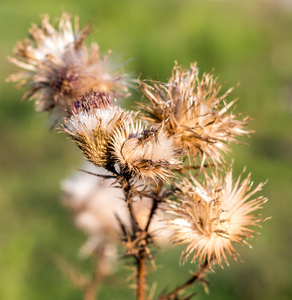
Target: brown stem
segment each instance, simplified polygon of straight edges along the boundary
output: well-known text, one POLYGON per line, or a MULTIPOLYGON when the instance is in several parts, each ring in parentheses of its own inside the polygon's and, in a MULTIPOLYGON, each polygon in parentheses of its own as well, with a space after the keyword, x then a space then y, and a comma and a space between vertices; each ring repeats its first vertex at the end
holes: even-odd
MULTIPOLYGON (((139 256, 138 277, 138 285, 137 296, 138 300, 143 300, 145 299, 146 279, 146 269, 145 271, 146 263, 146 254, 145 247, 139 252, 139 256)), ((162 190, 163 185, 163 181, 160 181, 156 189, 153 190, 154 194, 149 197, 149 195, 148 194, 148 198, 152 198, 152 205, 144 231, 145 232, 147 238, 149 228, 154 215, 158 207, 159 202, 161 201, 160 198, 160 194, 162 190)), ((148 241, 146 239, 145 241, 145 245, 147 245, 148 241)))
POLYGON ((133 203, 133 193, 131 183, 128 181, 126 181, 124 189, 125 196, 127 205, 129 210, 132 226, 133 226, 134 234, 139 231, 141 231, 140 226, 137 219, 136 214, 134 210, 133 203))
POLYGON ((146 232, 148 232, 149 227, 151 223, 153 217, 158 207, 158 202, 159 202, 158 200, 153 198, 152 201, 153 201, 150 213, 148 217, 148 219, 145 229, 146 232))
POLYGON ((163 295, 162 295, 156 300, 169 300, 170 298, 171 297, 176 296, 178 293, 194 283, 198 280, 200 280, 203 274, 203 273, 209 269, 209 264, 207 260, 206 260, 202 266, 201 265, 200 269, 197 274, 192 275, 192 277, 184 283, 176 288, 172 291, 167 294, 163 295))
POLYGON ((131 222, 133 226, 134 231, 137 232, 141 230, 133 207, 133 203, 132 200, 128 200, 127 198, 127 204, 129 211, 131 219, 131 222))
POLYGON ((82 290, 84 296, 83 297, 84 300, 97 300, 96 295, 98 291, 99 285, 106 275, 101 271, 103 264, 102 260, 104 259, 104 252, 100 253, 95 253, 95 267, 94 272, 91 278, 89 279, 73 267, 65 260, 63 258, 57 257, 57 263, 63 272, 66 273, 73 284, 75 286, 82 290))
MULTIPOLYGON (((184 170, 199 169, 203 166, 199 165, 189 165, 191 166, 185 165, 187 166, 183 166, 182 172, 184 170)), ((206 168, 217 166, 214 164, 204 164, 203 167, 206 168)))
POLYGON ((138 300, 145 300, 146 280, 146 252, 145 248, 147 245, 147 235, 145 231, 140 227, 133 205, 133 196, 134 198, 133 188, 130 182, 126 179, 124 186, 124 191, 126 200, 130 215, 132 225, 133 235, 133 241, 138 240, 136 245, 136 249, 139 249, 135 255, 137 264, 137 277, 136 279, 137 287, 136 291, 138 300), (140 237, 142 237, 140 241, 140 237))
POLYGON ((95 266, 94 272, 91 278, 83 288, 84 292, 84 300, 97 300, 97 296, 100 285, 103 281, 109 274, 109 268, 108 270, 109 264, 108 259, 106 255, 106 250, 108 250, 104 247, 102 246, 98 248, 97 248, 93 254, 94 254, 95 266))
POLYGON ((144 249, 140 251, 138 261, 138 265, 137 284, 137 299, 140 300, 145 300, 146 279, 146 269, 145 271, 146 264, 145 266, 146 260, 145 249, 144 249))
POLYGON ((157 188, 153 191, 154 193, 148 198, 152 198, 152 205, 150 213, 148 217, 147 223, 145 229, 146 232, 148 232, 150 224, 151 224, 152 219, 155 214, 156 211, 158 207, 159 202, 161 202, 161 198, 160 194, 162 190, 163 186, 163 182, 160 180, 158 185, 157 188))
POLYGON ((95 173, 80 169, 76 169, 79 171, 92 175, 99 177, 101 177, 105 179, 110 179, 117 178, 117 176, 115 175, 111 175, 99 174, 95 173))
POLYGON ((99 261, 98 263, 96 259, 96 265, 94 274, 91 280, 86 287, 84 293, 84 300, 97 300, 97 298, 96 297, 99 286, 101 280, 100 267, 100 263, 99 261))
POLYGON ((98 286, 93 285, 89 286, 85 292, 84 296, 84 300, 97 300, 96 296, 97 292, 97 287, 98 286))

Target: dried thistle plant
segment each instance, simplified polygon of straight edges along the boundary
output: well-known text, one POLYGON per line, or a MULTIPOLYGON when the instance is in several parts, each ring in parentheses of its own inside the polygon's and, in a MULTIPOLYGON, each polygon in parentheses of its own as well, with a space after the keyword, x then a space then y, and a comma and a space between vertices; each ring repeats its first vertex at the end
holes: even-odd
MULTIPOLYGON (((70 119, 64 121, 63 129, 81 149, 89 161, 108 170, 123 191, 124 199, 130 215, 131 225, 118 218, 122 232, 121 236, 127 255, 135 258, 137 267, 135 271, 137 299, 141 300, 145 299, 146 280, 147 274, 146 261, 154 259, 151 250, 154 235, 149 228, 159 208, 167 203, 168 209, 175 217, 169 220, 166 228, 174 230, 170 241, 174 244, 188 244, 182 255, 185 261, 194 252, 192 262, 198 258, 201 268, 185 283, 168 293, 163 293, 158 299, 185 299, 180 294, 188 286, 199 280, 206 285, 203 274, 216 263, 222 266, 224 260, 228 265, 226 253, 238 260, 238 254, 234 248, 235 243, 248 244, 247 240, 253 237, 255 231, 249 226, 258 226, 264 219, 253 213, 261 208, 268 199, 261 197, 250 200, 252 196, 262 188, 262 183, 252 191, 250 175, 241 182, 239 177, 235 184, 232 179, 232 166, 223 177, 217 169, 209 177, 205 169, 205 181, 198 181, 189 175, 175 178, 175 171, 188 171, 188 165, 181 160, 184 148, 194 160, 199 156, 202 164, 207 158, 216 163, 224 161, 221 152, 227 152, 228 148, 225 142, 236 141, 235 136, 251 132, 242 128, 248 119, 238 120, 228 110, 235 102, 227 103, 220 109, 221 102, 230 91, 222 97, 216 97, 220 90, 209 75, 203 75, 203 82, 199 83, 193 64, 188 76, 179 69, 174 78, 180 83, 178 92, 174 83, 168 84, 155 83, 153 88, 161 97, 155 111, 152 102, 150 107, 143 118, 150 126, 136 121, 136 113, 123 111, 118 107, 114 107, 108 95, 97 93, 86 94, 82 99, 74 104, 74 112, 70 119), (152 199, 152 205, 144 226, 138 220, 139 211, 135 211, 134 206, 136 197, 152 199), (162 98, 162 92, 157 86, 168 91, 173 98, 162 98), (176 193, 178 200, 167 200, 176 193), (173 183, 176 178, 176 184, 167 185, 168 178, 173 183)), ((154 101, 148 86, 140 82, 147 97, 154 101)))
POLYGON ((67 195, 64 202, 73 214, 76 226, 85 231, 89 239, 82 250, 95 257, 96 265, 91 281, 82 280, 77 285, 84 289, 84 300, 94 300, 100 281, 111 271, 108 249, 116 249, 118 240, 124 245, 124 257, 131 257, 135 264, 134 281, 137 300, 154 300, 153 290, 146 296, 149 261, 154 262, 153 248, 156 236, 161 241, 161 229, 172 229, 169 239, 174 245, 187 244, 182 256, 185 262, 189 256, 200 264, 197 273, 191 273, 191 278, 170 291, 161 293, 157 300, 190 300, 195 294, 185 294, 186 288, 199 280, 206 288, 208 283, 203 276, 213 265, 227 263, 227 254, 238 260, 238 254, 234 247, 236 243, 249 245, 247 241, 257 233, 250 226, 258 226, 267 219, 255 213, 268 200, 263 197, 254 198, 254 194, 261 190, 263 183, 253 189, 250 173, 245 179, 232 180, 232 166, 224 172, 224 155, 230 151, 229 142, 239 143, 237 137, 253 132, 245 128, 248 118, 234 113, 236 100, 227 101, 233 88, 220 95, 221 87, 213 75, 204 73, 200 80, 196 63, 191 63, 189 70, 175 65, 168 83, 150 80, 150 84, 139 80, 141 91, 150 103, 140 105, 142 115, 139 121, 137 112, 124 110, 116 104, 115 98, 127 94, 128 80, 122 70, 113 71, 106 57, 100 57, 97 43, 88 48, 84 41, 92 29, 88 25, 80 32, 77 18, 73 29, 70 16, 63 12, 57 29, 51 25, 47 16, 43 17, 41 25, 30 28, 31 39, 18 43, 15 52, 16 57, 9 60, 24 70, 9 77, 7 81, 18 82, 19 86, 29 86, 23 98, 36 99, 36 111, 51 111, 56 122, 62 118, 61 131, 67 134, 79 147, 87 160, 95 166, 102 168, 95 172, 85 171, 82 186, 71 180, 63 187, 67 195), (196 180, 189 171, 198 168, 204 172, 205 178, 196 180), (169 223, 158 225, 160 219, 167 219, 169 223), (89 174, 95 175, 93 185, 88 178, 89 174), (172 214, 172 218, 165 215, 165 210, 172 214), (211 165, 216 169, 208 175, 211 165))
POLYGON ((219 85, 213 75, 204 73, 201 80, 199 77, 199 73, 196 63, 191 64, 190 69, 186 69, 179 66, 176 63, 172 71, 172 75, 167 83, 150 80, 150 85, 143 81, 139 81, 140 87, 149 102, 140 105, 144 114, 143 119, 151 124, 157 124, 164 127, 168 132, 169 135, 177 135, 177 142, 178 146, 186 151, 188 155, 196 161, 200 158, 202 166, 206 160, 216 163, 220 163, 224 162, 223 154, 229 151, 228 143, 232 142, 237 142, 236 137, 240 135, 246 135, 252 131, 243 128, 247 123, 248 118, 236 119, 240 115, 233 114, 235 99, 227 104, 226 99, 234 89, 232 88, 220 96, 221 85, 219 85))
POLYGON ((15 57, 9 57, 10 61, 23 70, 8 77, 6 81, 18 83, 18 87, 25 86, 29 90, 23 95, 23 99, 35 99, 36 110, 40 112, 47 111, 53 112, 53 118, 57 123, 62 117, 70 115, 73 102, 92 89, 99 92, 107 92, 115 97, 126 96, 128 89, 128 82, 127 75, 121 70, 115 70, 115 66, 111 64, 108 58, 110 51, 106 56, 102 57, 99 52, 99 48, 97 43, 93 43, 90 48, 86 46, 85 40, 92 30, 90 25, 85 26, 82 30, 79 30, 79 22, 77 17, 74 21, 74 30, 71 22, 71 18, 69 14, 65 12, 60 16, 59 25, 57 28, 50 24, 49 17, 46 15, 42 17, 40 26, 34 24, 29 31, 30 38, 17 43, 15 51, 15 57))

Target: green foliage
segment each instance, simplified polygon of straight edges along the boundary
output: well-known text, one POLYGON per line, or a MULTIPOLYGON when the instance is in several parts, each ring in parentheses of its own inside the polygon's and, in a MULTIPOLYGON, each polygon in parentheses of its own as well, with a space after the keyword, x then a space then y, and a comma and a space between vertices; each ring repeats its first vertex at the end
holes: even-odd
MULTIPOLYGON (((0 151, 1 155, 0 192, 0 298, 12 300, 23 299, 37 300, 42 299, 81 299, 81 294, 60 271, 55 262, 56 255, 63 257, 75 266, 86 272, 92 267, 89 261, 78 259, 77 253, 85 238, 75 229, 68 214, 60 203, 60 181, 80 166, 81 154, 63 134, 56 134, 57 130, 50 132, 46 123, 46 116, 35 114, 32 102, 20 102, 22 92, 3 80, 16 69, 6 59, 17 41, 27 36, 27 31, 33 21, 39 23, 39 14, 48 13, 53 20, 64 9, 80 16, 81 24, 85 25, 90 19, 97 30, 90 37, 99 43, 103 54, 110 48, 119 57, 118 62, 129 60, 125 67, 134 76, 154 77, 157 72, 159 80, 167 80, 176 59, 180 65, 188 67, 191 62, 197 61, 201 73, 213 70, 224 85, 223 90, 240 83, 233 93, 234 98, 239 97, 238 112, 245 112, 253 118, 249 126, 256 131, 247 142, 249 146, 233 146, 234 168, 239 174, 245 165, 252 172, 255 183, 269 179, 263 193, 269 200, 262 215, 274 217, 264 224, 257 241, 252 241, 253 249, 240 247, 241 258, 245 263, 232 262, 230 268, 216 269, 216 273, 208 275, 211 282, 210 296, 213 300, 226 299, 291 299, 292 247, 291 183, 292 173, 292 117, 292 10, 284 9, 270 1, 190 1, 160 0, 136 1, 132 0, 116 1, 50 1, 50 3, 34 0, 17 2, 2 0, 0 4, 0 57, 1 61, 0 88, 0 151)), ((195 270, 196 266, 191 263, 179 268, 179 251, 172 249, 157 257, 158 265, 163 265, 153 276, 153 280, 163 278, 164 284, 170 288, 182 281, 189 269, 195 270)), ((120 270, 117 276, 108 280, 102 288, 100 299, 130 299, 134 292, 128 290, 128 283, 124 281, 126 271, 120 270)), ((134 92, 129 105, 141 100, 140 94, 134 92)), ((207 295, 201 293, 196 299, 208 299, 207 295)), ((160 285, 157 292, 164 288, 160 285)))

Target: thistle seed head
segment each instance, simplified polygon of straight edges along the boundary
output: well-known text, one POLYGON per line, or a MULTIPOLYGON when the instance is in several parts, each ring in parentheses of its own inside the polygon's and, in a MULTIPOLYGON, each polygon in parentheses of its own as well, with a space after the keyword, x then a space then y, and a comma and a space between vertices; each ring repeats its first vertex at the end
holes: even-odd
POLYGON ((199 79, 199 73, 195 63, 192 63, 189 70, 181 68, 175 64, 170 80, 166 83, 162 83, 154 81, 150 81, 150 86, 145 82, 140 81, 140 88, 151 104, 141 105, 145 120, 151 124, 163 124, 169 135, 177 134, 176 141, 179 147, 185 150, 193 159, 200 158, 202 166, 205 160, 211 160, 212 163, 220 163, 224 160, 222 154, 229 151, 228 143, 233 142, 237 142, 236 136, 248 134, 250 131, 243 129, 247 122, 248 118, 236 119, 238 115, 233 114, 235 100, 227 104, 225 101, 226 97, 230 94, 233 88, 229 89, 225 94, 219 96, 221 87, 214 78, 212 74, 203 74, 202 79, 199 79))
POLYGON ((90 93, 86 93, 81 100, 75 102, 73 106, 73 112, 70 118, 64 120, 64 124, 62 126, 62 131, 68 134, 73 141, 75 141, 84 154, 87 159, 97 166, 105 167, 108 165, 109 159, 110 144, 111 137, 115 129, 121 127, 126 120, 134 117, 133 113, 124 111, 119 107, 113 105, 110 96, 104 93, 97 93, 93 91, 90 93))
POLYGON ((159 179, 166 180, 168 176, 173 175, 172 170, 181 168, 181 163, 178 159, 181 153, 181 152, 175 145, 173 137, 168 137, 166 132, 161 128, 155 127, 146 128, 140 123, 134 124, 132 120, 128 122, 126 122, 124 126, 116 129, 111 139, 112 156, 119 168, 121 173, 126 177, 135 178, 139 178, 143 180, 152 180, 155 182, 159 179))
POLYGON ((73 31, 70 15, 65 12, 61 15, 58 28, 53 27, 50 23, 48 16, 42 17, 40 26, 35 25, 29 30, 30 34, 30 38, 18 43, 15 50, 15 57, 9 57, 10 61, 23 70, 8 77, 6 81, 17 82, 19 86, 24 86, 28 87, 28 91, 23 95, 23 99, 35 99, 36 106, 36 110, 41 112, 46 111, 53 112, 53 117, 57 122, 61 118, 70 116, 73 102, 92 89, 98 92, 106 92, 116 97, 126 95, 128 83, 126 74, 121 70, 114 71, 115 67, 111 66, 108 60, 108 55, 104 57, 100 56, 98 45, 94 42, 89 49, 85 44, 85 40, 91 31, 91 26, 87 25, 81 30, 79 30, 79 23, 76 17, 73 31))
POLYGON ((168 221, 168 227, 174 230, 172 241, 174 245, 183 244, 188 244, 182 254, 184 261, 193 253, 192 261, 198 260, 201 262, 207 260, 208 262, 217 263, 222 266, 224 260, 228 265, 226 253, 238 260, 238 254, 234 247, 234 243, 245 244, 249 245, 247 240, 252 238, 256 232, 249 226, 259 226, 259 223, 267 219, 261 218, 259 214, 254 214, 255 211, 262 208, 267 199, 263 197, 250 199, 256 192, 260 191, 263 185, 262 183, 252 190, 252 184, 250 174, 241 181, 241 175, 234 183, 232 177, 232 168, 230 167, 224 178, 219 176, 218 173, 212 173, 211 177, 206 176, 206 181, 202 183, 193 178, 190 181, 186 179, 178 186, 179 190, 178 194, 180 199, 178 202, 169 202, 169 212, 175 215, 175 218, 168 221))

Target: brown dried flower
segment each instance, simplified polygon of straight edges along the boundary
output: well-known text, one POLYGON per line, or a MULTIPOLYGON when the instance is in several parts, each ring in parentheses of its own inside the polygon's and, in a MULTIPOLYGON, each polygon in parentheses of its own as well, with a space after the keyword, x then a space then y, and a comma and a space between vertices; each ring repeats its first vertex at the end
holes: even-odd
POLYGON ((36 110, 41 112, 46 111, 53 111, 55 120, 67 115, 71 112, 72 103, 86 92, 92 89, 99 92, 106 92, 112 94, 116 97, 121 92, 126 92, 127 88, 126 75, 119 71, 114 71, 108 60, 108 55, 104 57, 100 57, 98 45, 94 42, 89 49, 84 43, 86 38, 91 31, 91 27, 87 25, 79 32, 79 23, 76 17, 73 30, 69 14, 64 12, 60 18, 59 25, 57 29, 52 26, 47 15, 42 17, 40 27, 34 24, 29 31, 31 40, 27 39, 18 43, 15 50, 15 54, 16 58, 9 57, 10 61, 19 67, 24 70, 10 76, 7 81, 14 82, 18 82, 18 86, 28 86, 29 90, 23 95, 23 99, 36 99, 36 110))
POLYGON ((122 127, 116 129, 112 137, 112 155, 123 176, 131 178, 139 178, 143 180, 152 180, 156 182, 157 179, 166 180, 169 175, 173 175, 171 170, 181 168, 181 163, 178 159, 181 153, 181 151, 175 145, 173 137, 168 137, 165 131, 161 128, 156 127, 144 128, 140 122, 135 124, 130 120, 122 127))
POLYGON ((65 120, 61 130, 68 134, 73 141, 75 141, 84 154, 86 158, 94 164, 98 166, 106 167, 108 165, 109 153, 110 150, 109 145, 110 140, 115 128, 117 128, 122 125, 125 120, 130 119, 134 116, 132 113, 126 112, 119 107, 113 105, 110 96, 104 93, 97 93, 93 91, 86 94, 79 100, 74 103, 73 108, 73 112, 70 118, 65 120))
POLYGON ((246 240, 252 238, 256 232, 249 227, 252 226, 260 226, 259 223, 267 219, 261 218, 259 214, 251 214, 256 210, 261 209, 263 204, 268 200, 264 196, 249 200, 255 193, 261 190, 263 183, 259 184, 253 191, 250 174, 241 182, 241 175, 234 184, 232 177, 232 168, 230 167, 224 178, 219 177, 217 173, 212 173, 211 177, 206 176, 206 183, 201 183, 193 178, 189 182, 186 178, 178 187, 180 191, 178 194, 181 199, 177 202, 170 202, 170 210, 177 218, 170 220, 168 227, 175 231, 172 241, 175 245, 182 244, 188 244, 182 254, 184 261, 194 252, 192 262, 198 258, 201 262, 205 260, 222 265, 223 260, 227 263, 226 253, 237 259, 238 253, 234 248, 233 243, 246 244, 251 247, 246 240))
POLYGON ((151 124, 161 124, 163 121, 163 125, 170 135, 177 134, 177 139, 178 145, 194 158, 200 156, 202 165, 207 158, 216 163, 223 161, 223 153, 229 151, 227 143, 232 142, 237 142, 235 136, 251 133, 243 128, 249 118, 245 117, 241 120, 236 119, 237 115, 233 114, 235 100, 227 104, 225 100, 232 90, 232 88, 228 90, 224 95, 218 96, 221 88, 211 74, 203 74, 201 81, 199 78, 196 63, 192 63, 189 70, 179 67, 176 63, 172 71, 172 75, 168 83, 163 83, 151 81, 151 86, 140 80, 141 90, 148 99, 151 104, 141 105, 143 111, 145 115, 144 118, 151 124))

